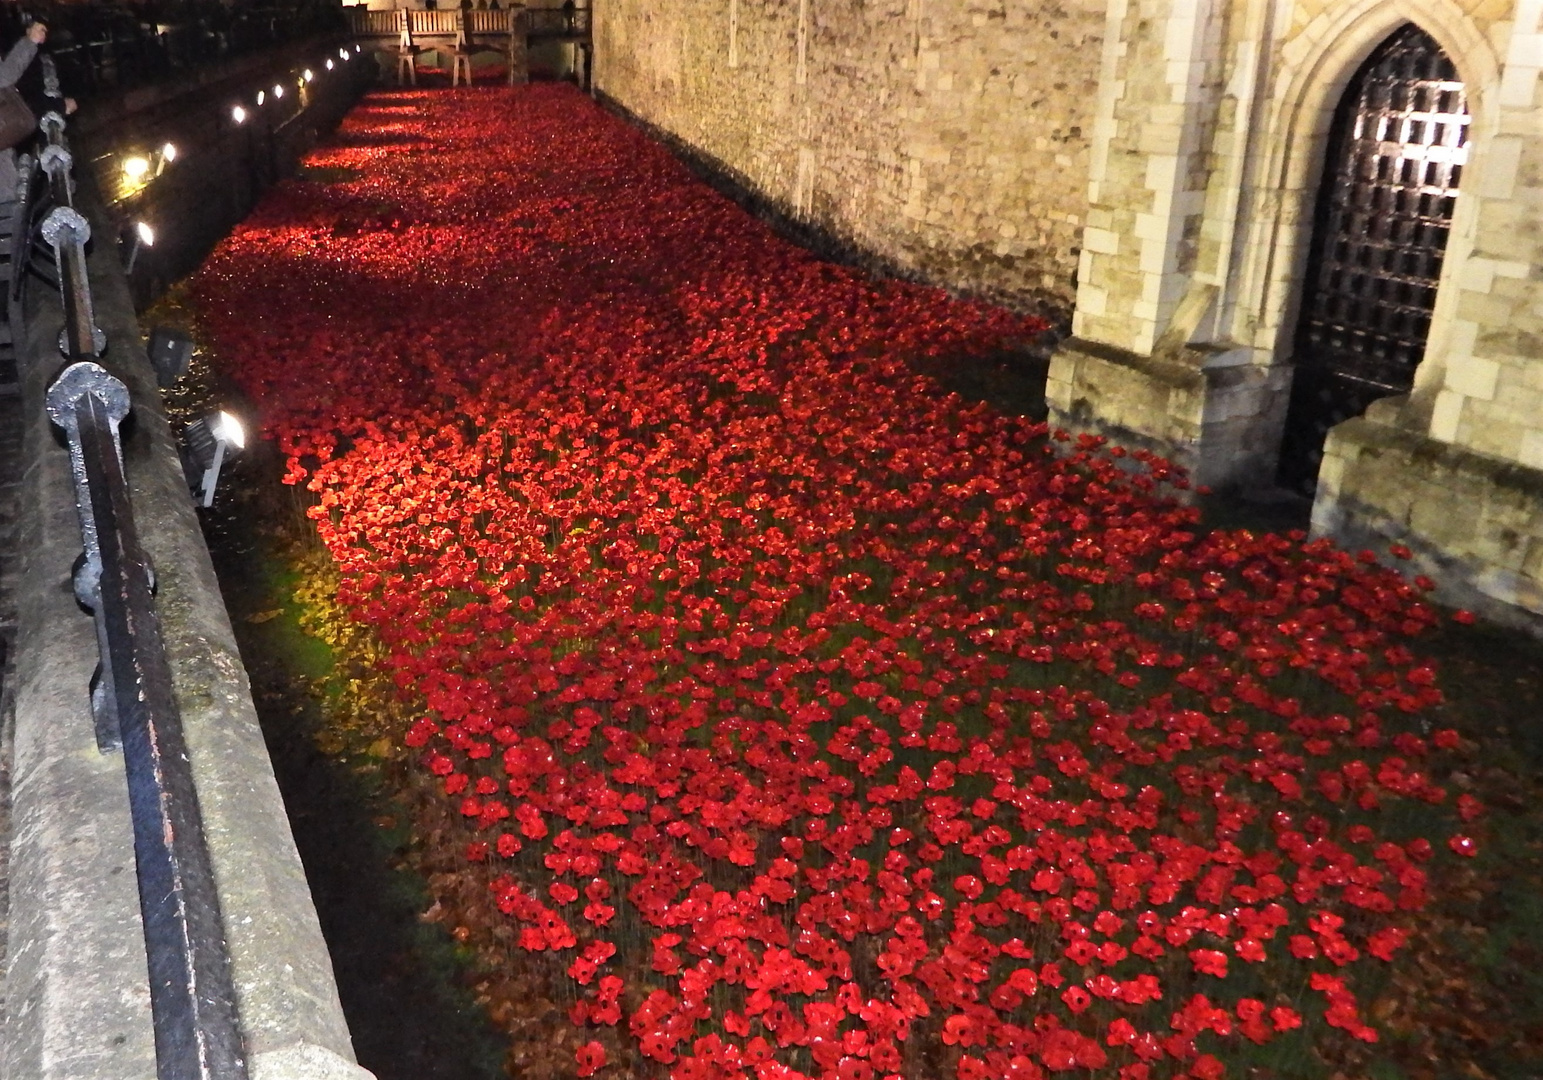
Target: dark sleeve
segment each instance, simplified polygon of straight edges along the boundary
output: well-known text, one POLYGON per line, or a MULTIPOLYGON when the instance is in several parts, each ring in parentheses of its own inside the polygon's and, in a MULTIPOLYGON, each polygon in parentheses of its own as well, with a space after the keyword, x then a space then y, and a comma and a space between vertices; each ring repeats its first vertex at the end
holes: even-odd
POLYGON ((12 45, 0 62, 0 87, 15 86, 30 67, 37 51, 37 45, 28 37, 24 36, 12 45))

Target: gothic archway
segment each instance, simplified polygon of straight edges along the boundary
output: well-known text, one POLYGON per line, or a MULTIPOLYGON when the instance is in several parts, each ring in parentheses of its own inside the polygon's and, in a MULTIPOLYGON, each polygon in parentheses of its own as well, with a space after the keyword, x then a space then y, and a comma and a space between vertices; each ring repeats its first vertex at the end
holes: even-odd
POLYGON ((1376 48, 1348 85, 1335 116, 1318 202, 1294 345, 1295 374, 1280 462, 1281 484, 1312 494, 1328 430, 1380 398, 1409 391, 1424 352, 1462 171, 1467 159, 1470 116, 1465 89, 1452 62, 1432 38, 1414 24, 1406 24, 1376 48))

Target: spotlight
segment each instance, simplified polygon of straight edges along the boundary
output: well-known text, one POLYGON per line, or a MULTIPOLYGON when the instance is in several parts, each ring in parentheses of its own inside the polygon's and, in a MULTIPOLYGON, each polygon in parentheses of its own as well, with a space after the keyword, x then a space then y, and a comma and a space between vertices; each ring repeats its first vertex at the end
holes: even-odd
POLYGON ((282 99, 284 92, 284 88, 282 84, 276 84, 273 90, 274 99, 282 99))
POLYGON ((168 162, 172 162, 176 159, 178 152, 177 147, 171 142, 164 144, 161 150, 161 155, 164 161, 168 162))
POLYGON ((238 125, 243 124, 247 117, 247 111, 240 105, 235 105, 231 111, 231 115, 234 122, 238 125))
POLYGON ((245 439, 244 428, 238 418, 228 412, 222 410, 218 416, 217 426, 211 428, 211 432, 219 439, 238 450, 244 449, 245 439))
POLYGON ((266 99, 266 92, 259 90, 256 96, 256 103, 258 106, 262 106, 266 99))
POLYGON ((325 65, 326 70, 333 70, 334 66, 334 61, 330 58, 326 60, 325 65))
POLYGON ((136 155, 126 158, 123 162, 122 169, 125 179, 131 183, 142 183, 150 171, 151 167, 150 161, 145 157, 136 155))
POLYGON ((137 221, 134 228, 135 234, 134 242, 125 269, 125 275, 131 275, 142 247, 153 247, 155 240, 155 235, 151 226, 143 221, 137 221))
POLYGON ((185 333, 171 328, 157 327, 152 332, 147 348, 149 358, 156 373, 158 385, 163 389, 171 388, 187 372, 194 347, 193 339, 185 333))
POLYGON ((191 423, 184 429, 184 469, 188 473, 191 492, 204 508, 211 507, 221 470, 226 459, 234 456, 244 448, 245 434, 240 421, 228 412, 221 411, 191 423), (199 475, 196 482, 192 479, 193 474, 199 475))
POLYGON ((314 78, 314 72, 310 69, 305 69, 302 75, 303 82, 310 83, 314 78))
POLYGON ((346 48, 339 48, 339 57, 345 61, 349 59, 351 55, 346 48))

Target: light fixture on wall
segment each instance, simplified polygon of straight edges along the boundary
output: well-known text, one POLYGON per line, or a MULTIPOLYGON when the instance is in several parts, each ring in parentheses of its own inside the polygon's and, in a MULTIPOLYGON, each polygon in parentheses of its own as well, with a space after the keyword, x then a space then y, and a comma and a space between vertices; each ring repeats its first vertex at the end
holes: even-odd
POLYGON ((137 258, 142 247, 153 247, 155 242, 155 234, 153 228, 146 222, 141 220, 135 223, 134 230, 134 239, 129 258, 125 268, 125 275, 132 275, 137 258))
POLYGON ((151 170, 151 163, 148 158, 140 155, 133 155, 124 159, 122 166, 122 172, 126 181, 131 184, 142 184, 148 176, 151 170))
POLYGON ((350 59, 352 54, 345 48, 339 48, 339 57, 346 61, 350 59))
POLYGON ((284 94, 284 88, 282 84, 276 84, 273 89, 273 94, 276 99, 281 99, 284 94))
POLYGON ((192 494, 201 506, 208 508, 212 505, 221 470, 226 461, 244 449, 245 433, 241 421, 224 410, 192 422, 185 428, 182 448, 184 467, 192 494))
POLYGON ((259 90, 256 96, 256 104, 260 107, 265 103, 266 97, 265 91, 259 90))
POLYGON ((165 142, 156 154, 155 162, 154 175, 159 176, 164 170, 166 166, 176 160, 178 153, 176 145, 170 142, 165 142))
POLYGON ((333 70, 334 66, 334 61, 330 58, 328 58, 325 63, 326 70, 333 70))
POLYGON ((313 81, 314 77, 314 72, 310 69, 305 69, 302 75, 302 80, 307 83, 313 81))
POLYGON ((233 107, 231 111, 231 117, 235 124, 240 125, 244 123, 248 115, 244 107, 238 104, 233 107))

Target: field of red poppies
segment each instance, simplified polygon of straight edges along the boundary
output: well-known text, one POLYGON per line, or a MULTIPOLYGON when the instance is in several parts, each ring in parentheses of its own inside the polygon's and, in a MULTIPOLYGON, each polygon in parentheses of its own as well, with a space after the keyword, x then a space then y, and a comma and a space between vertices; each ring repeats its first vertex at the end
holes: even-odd
POLYGON ((416 720, 397 734, 455 811, 467 873, 483 875, 522 952, 565 987, 578 1077, 1022 1079, 1069 1071, 1123 1079, 1316 1074, 1324 1059, 1380 1039, 1377 1005, 1406 961, 1438 867, 1475 855, 1485 810, 1442 783, 1464 740, 1428 717, 1442 697, 1416 640, 1442 618, 1396 570, 1304 537, 1201 531, 1168 464, 966 403, 917 373, 1011 351, 1043 329, 1036 321, 826 263, 783 242, 630 127, 565 87, 376 93, 223 245, 192 285, 220 360, 254 402, 342 575, 338 601, 380 642, 381 662, 416 720))

